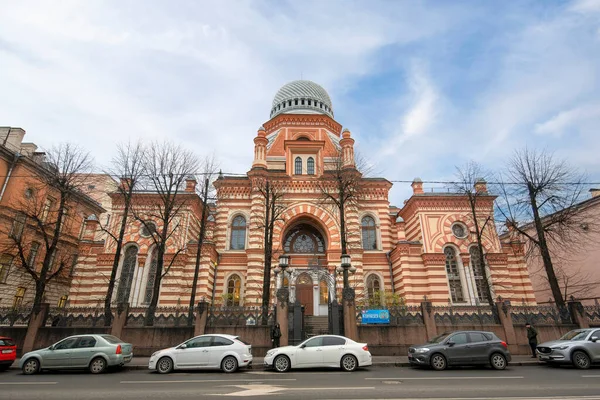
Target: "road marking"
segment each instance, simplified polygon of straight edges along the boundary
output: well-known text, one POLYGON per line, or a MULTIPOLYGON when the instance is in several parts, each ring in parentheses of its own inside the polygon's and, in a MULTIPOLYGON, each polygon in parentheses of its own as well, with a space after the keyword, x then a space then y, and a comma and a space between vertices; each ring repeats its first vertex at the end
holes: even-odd
MULTIPOLYGON (((215 383, 226 382, 224 383, 233 382, 246 382, 251 383, 256 379, 222 379, 216 380, 157 380, 127 381, 121 381, 120 384, 152 384, 175 383, 215 383)), ((276 382, 285 381, 296 381, 296 379, 263 379, 260 381, 278 381, 276 382)))
MULTIPOLYGON (((267 375, 281 375, 281 373, 270 371, 247 371, 243 373, 246 374, 267 375)), ((309 375, 313 374, 322 375, 325 373, 323 372, 310 372, 296 371, 294 370, 287 373, 288 374, 294 374, 309 375)), ((334 375, 348 375, 348 373, 344 372, 333 372, 327 371, 326 374, 327 376, 334 375)))
POLYGON ((475 379, 524 379, 524 376, 499 376, 491 377, 493 376, 488 377, 474 376, 466 376, 462 377, 397 377, 375 378, 365 378, 365 380, 454 380, 475 379))
POLYGON ((316 387, 312 388, 294 387, 288 387, 265 385, 227 385, 243 389, 239 391, 226 394, 211 394, 215 396, 228 396, 245 397, 258 396, 273 395, 284 390, 287 392, 292 391, 302 391, 313 390, 317 391, 330 390, 374 390, 374 387, 316 387))
POLYGON ((59 383, 57 382, 0 382, 0 385, 53 385, 59 383))
POLYGON ((600 378, 600 375, 582 375, 583 378, 600 378))
MULTIPOLYGON (((457 398, 459 397, 448 398, 444 397, 428 398, 399 398, 377 399, 372 399, 366 398, 360 400, 600 400, 600 396, 560 396, 556 397, 465 397, 457 398)), ((338 400, 336 399, 322 399, 325 400, 338 400)))

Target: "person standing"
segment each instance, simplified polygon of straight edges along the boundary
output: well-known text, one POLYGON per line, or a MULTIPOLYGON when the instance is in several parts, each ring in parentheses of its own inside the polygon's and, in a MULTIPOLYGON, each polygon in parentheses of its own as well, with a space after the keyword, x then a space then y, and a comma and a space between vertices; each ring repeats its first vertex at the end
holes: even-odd
POLYGON ((275 348, 279 347, 280 343, 281 332, 279 323, 276 323, 271 331, 271 337, 273 345, 274 349, 275 348))
POLYGON ((532 358, 537 358, 536 353, 536 348, 538 343, 537 338, 538 333, 536 329, 532 327, 530 323, 526 323, 527 333, 527 337, 532 353, 532 358))

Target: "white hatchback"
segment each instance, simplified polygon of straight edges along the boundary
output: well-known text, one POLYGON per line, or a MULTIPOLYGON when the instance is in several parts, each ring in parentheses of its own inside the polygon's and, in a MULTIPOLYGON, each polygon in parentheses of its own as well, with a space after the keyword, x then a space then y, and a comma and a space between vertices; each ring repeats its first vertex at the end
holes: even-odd
POLYGON ((357 368, 372 365, 372 357, 369 351, 366 343, 358 343, 346 337, 330 335, 314 336, 297 346, 286 346, 269 350, 264 359, 264 366, 268 368, 273 368, 279 372, 286 372, 292 368, 302 368, 325 367, 341 368, 346 371, 353 371, 357 368))
POLYGON ((239 368, 251 365, 252 361, 251 345, 243 341, 236 336, 221 334, 211 334, 209 335, 202 335, 192 338, 177 346, 158 351, 152 354, 149 361, 149 368, 163 374, 182 369, 220 369, 225 372, 230 373, 234 372, 239 368))

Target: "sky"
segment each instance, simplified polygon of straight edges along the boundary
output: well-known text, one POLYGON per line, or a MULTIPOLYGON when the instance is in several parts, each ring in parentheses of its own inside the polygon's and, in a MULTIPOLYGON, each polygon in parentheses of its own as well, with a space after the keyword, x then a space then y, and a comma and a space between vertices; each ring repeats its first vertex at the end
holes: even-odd
MULTIPOLYGON (((591 181, 600 182, 600 0, 552 1, 389 1, 177 0, 64 0, 60 1, 0 0, 0 126, 22 127, 27 132, 25 140, 46 149, 59 142, 75 142, 92 153, 99 169, 110 163, 116 144, 140 138, 151 140, 170 139, 194 151, 200 158, 214 153, 224 172, 246 173, 253 160, 253 139, 259 126, 268 120, 272 99, 279 88, 289 81, 304 78, 321 84, 331 96, 336 120, 352 131, 357 152, 372 163, 377 174, 390 180, 411 180, 417 176, 426 181, 453 179, 456 167, 473 160, 492 171, 500 171, 515 150, 527 146, 551 151, 586 173, 591 181)), ((392 203, 400 206, 412 191, 408 183, 396 183, 389 196, 392 203)))

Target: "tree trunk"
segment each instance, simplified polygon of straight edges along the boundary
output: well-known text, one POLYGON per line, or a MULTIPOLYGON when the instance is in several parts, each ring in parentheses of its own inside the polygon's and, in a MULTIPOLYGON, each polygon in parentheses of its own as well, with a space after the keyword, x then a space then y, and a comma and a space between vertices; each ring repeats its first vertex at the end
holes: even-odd
POLYGON ((547 244, 541 217, 540 218, 536 197, 532 186, 528 184, 530 203, 534 217, 534 221, 538 238, 539 249, 541 254, 551 290, 556 304, 561 311, 564 310, 566 305, 563 299, 559 284, 554 269, 550 253, 547 244))
POLYGON ((105 318, 104 323, 105 326, 110 326, 112 321, 111 305, 118 267, 120 262, 121 251, 125 232, 126 231, 129 208, 129 201, 125 200, 125 206, 118 238, 116 245, 115 255, 111 272, 111 275, 108 284, 107 292, 104 305, 104 314, 105 318))
POLYGON ((206 221, 207 205, 208 195, 209 181, 210 180, 206 179, 202 201, 201 223, 198 240, 198 246, 196 256, 195 268, 193 281, 188 313, 188 326, 192 326, 193 321, 197 282, 198 280, 202 254, 202 248, 206 230, 206 221))

